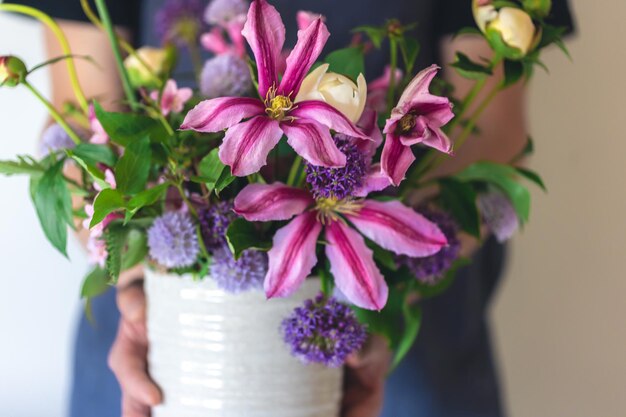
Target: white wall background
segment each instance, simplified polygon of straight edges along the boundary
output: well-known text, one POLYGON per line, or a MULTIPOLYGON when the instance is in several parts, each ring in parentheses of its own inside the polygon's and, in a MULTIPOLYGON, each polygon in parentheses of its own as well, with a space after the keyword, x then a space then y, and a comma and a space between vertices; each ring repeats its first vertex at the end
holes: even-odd
MULTIPOLYGON (((624 113, 626 53, 623 46, 626 3, 622 0, 587 1, 574 0, 581 36, 569 43, 575 61, 571 64, 556 51, 545 57, 552 75, 539 73, 532 86, 530 114, 538 152, 533 164, 544 176, 551 191, 548 196, 536 192, 532 223, 515 242, 511 267, 493 312, 506 396, 512 417, 612 417, 626 415, 626 324, 625 281, 626 230, 624 216, 626 211, 624 113)), ((45 241, 28 197, 25 178, 0 178, 0 282, 0 417, 64 417, 71 355, 71 341, 79 309, 78 289, 86 267, 80 248, 72 247, 72 264, 53 251, 45 241)), ((45 116, 41 108, 23 89, 0 90, 0 159, 11 158, 17 153, 32 153, 45 116)), ((33 23, 0 17, 0 53, 15 52, 31 63, 42 61, 39 30, 33 23)), ((49 89, 44 71, 36 75, 34 82, 44 93, 49 89)))

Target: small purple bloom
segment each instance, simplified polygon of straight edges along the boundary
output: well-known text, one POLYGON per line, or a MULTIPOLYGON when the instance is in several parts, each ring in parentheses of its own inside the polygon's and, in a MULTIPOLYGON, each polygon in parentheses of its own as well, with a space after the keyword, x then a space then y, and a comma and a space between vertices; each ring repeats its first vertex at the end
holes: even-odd
POLYGON ((335 142, 338 148, 346 157, 346 163, 344 167, 338 168, 328 168, 311 164, 307 162, 306 165, 307 181, 315 198, 330 198, 343 199, 347 197, 353 196, 353 192, 358 189, 363 185, 367 172, 365 155, 350 140, 347 136, 339 134, 334 137, 335 142))
POLYGON ((233 204, 229 201, 222 201, 200 211, 199 214, 199 219, 201 226, 201 231, 205 244, 209 249, 223 246, 227 244, 225 235, 229 225, 237 217, 233 210, 233 204))
POLYGON ((202 2, 198 0, 167 0, 161 9, 159 9, 155 16, 155 31, 163 43, 173 42, 180 46, 185 46, 198 41, 199 36, 206 28, 202 20, 203 9, 204 9, 202 2))
POLYGON ((223 245, 213 250, 212 262, 210 266, 210 275, 216 282, 219 288, 230 293, 239 293, 250 290, 263 288, 263 281, 267 271, 267 256, 264 252, 249 250, 244 251, 239 259, 235 260, 233 254, 227 246, 223 245))
POLYGON ((222 54, 214 57, 206 61, 201 74, 200 81, 200 90, 203 95, 208 98, 215 98, 225 96, 242 96, 251 90, 252 86, 252 81, 249 68, 246 62, 242 59, 232 54, 222 54))
POLYGON ((343 365, 348 355, 360 349, 366 340, 367 334, 365 327, 359 323, 352 310, 346 305, 340 303, 333 297, 327 299, 321 292, 315 299, 306 300, 303 306, 296 308, 289 317, 283 320, 282 331, 285 342, 289 345, 293 355, 305 363, 320 363, 330 367, 339 367, 343 365))
POLYGON ((426 210, 419 210, 424 217, 436 224, 445 236, 448 242, 447 246, 442 247, 440 251, 433 255, 421 258, 402 256, 398 258, 399 264, 404 265, 414 274, 415 278, 424 283, 429 284, 435 284, 443 277, 445 272, 450 268, 459 255, 460 249, 460 242, 458 238, 458 226, 454 220, 448 213, 441 211, 426 210))
POLYGON ((212 0, 207 7, 205 11, 204 18, 207 23, 217 25, 225 26, 232 20, 237 17, 243 15, 245 16, 249 7, 249 3, 245 0, 212 0))
POLYGON ((42 136, 39 152, 42 158, 52 153, 64 149, 73 149, 76 145, 66 132, 60 125, 55 123, 46 128, 42 136))
POLYGON ((487 226, 495 236, 499 242, 503 242, 509 239, 516 233, 519 228, 519 219, 513 206, 507 196, 498 191, 491 191, 479 195, 477 203, 484 221, 487 226))
POLYGON ((151 258, 163 266, 169 268, 180 268, 192 266, 196 260, 200 250, 195 227, 189 214, 181 212, 169 212, 153 220, 153 224, 148 231, 148 245, 151 258))

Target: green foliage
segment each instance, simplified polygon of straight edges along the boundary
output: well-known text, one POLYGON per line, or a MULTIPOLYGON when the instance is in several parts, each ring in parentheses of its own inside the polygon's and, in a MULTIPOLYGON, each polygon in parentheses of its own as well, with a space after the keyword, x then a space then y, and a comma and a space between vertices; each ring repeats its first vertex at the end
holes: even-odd
POLYGON ((200 175, 196 180, 205 184, 209 192, 211 192, 218 187, 218 192, 227 186, 230 182, 224 186, 225 181, 223 175, 227 168, 220 160, 218 154, 219 149, 215 148, 199 162, 198 168, 200 175))
POLYGON ((114 167, 117 161, 117 157, 113 151, 109 146, 89 143, 82 143, 70 150, 74 155, 80 158, 87 163, 94 164, 101 163, 110 167, 114 167))
POLYGON ((357 76, 365 72, 364 54, 361 49, 354 47, 349 47, 347 48, 341 49, 334 51, 327 55, 324 61, 330 65, 329 69, 330 71, 345 75, 355 80, 359 77, 357 76))
POLYGON ((421 326, 422 318, 422 309, 418 304, 412 305, 405 302, 402 309, 404 324, 404 330, 398 342, 398 346, 396 347, 391 369, 395 369, 409 352, 417 337, 421 326))
POLYGON ((540 176, 539 174, 534 171, 525 168, 519 167, 515 169, 517 170, 517 172, 524 177, 534 183, 542 189, 542 190, 547 192, 547 188, 543 180, 540 176))
POLYGON ((458 73, 465 78, 476 80, 482 79, 489 76, 493 75, 491 68, 487 65, 481 64, 471 60, 468 56, 460 52, 457 52, 455 62, 451 66, 455 68, 458 73))
POLYGON ((80 292, 82 298, 90 299, 98 296, 104 293, 111 288, 110 282, 107 274, 105 270, 99 267, 97 267, 89 273, 85 278, 82 285, 80 292))
POLYGON ((172 185, 168 182, 166 182, 142 191, 131 198, 128 203, 126 209, 127 207, 125 222, 127 222, 142 208, 156 203, 168 189, 172 185))
POLYGON ((461 229, 473 236, 480 237, 480 218, 476 204, 476 194, 473 187, 469 184, 452 178, 439 179, 440 191, 440 196, 443 207, 449 211, 460 225, 461 229))
POLYGON ((385 27, 367 26, 360 26, 353 29, 352 32, 355 33, 362 32, 366 34, 372 42, 376 48, 380 48, 384 39, 387 37, 387 30, 385 27))
POLYGON ((149 176, 151 165, 151 156, 150 139, 146 136, 135 139, 127 145, 122 156, 115 167, 115 172, 117 184, 117 188, 125 194, 136 194, 144 190, 147 181, 149 176))
POLYGON ((108 188, 101 191, 96 197, 93 204, 94 214, 89 226, 91 228, 102 222, 107 216, 115 211, 125 208, 125 203, 122 195, 119 190, 112 189, 108 188))
POLYGON ((67 225, 73 227, 73 220, 71 196, 64 178, 63 173, 64 160, 60 160, 44 173, 40 179, 31 178, 31 186, 33 202, 35 206, 40 223, 47 238, 54 247, 67 257, 66 247, 67 243, 67 225))
POLYGON ((215 190, 218 195, 229 185, 237 178, 231 174, 231 172, 230 167, 226 167, 222 173, 221 174, 215 185, 215 190))
POLYGON ((415 63, 420 51, 420 43, 416 39, 407 37, 401 37, 398 43, 403 60, 404 61, 406 74, 408 75, 412 74, 415 63))
POLYGON ((158 120, 153 119, 147 116, 133 113, 125 113, 107 112, 96 102, 94 103, 95 112, 98 120, 110 138, 112 142, 125 147, 138 138, 150 136, 153 140, 160 141, 168 137, 168 133, 158 120))
POLYGON ((398 267, 395 261, 393 253, 382 248, 371 240, 366 238, 365 241, 366 245, 372 250, 375 261, 381 265, 385 268, 391 271, 396 271, 398 267))
POLYGON ((525 72, 525 68, 523 63, 519 61, 505 60, 504 63, 504 73, 503 88, 511 86, 515 84, 523 77, 525 72))
POLYGON ((147 237, 145 231, 136 229, 131 229, 127 232, 125 249, 122 254, 121 270, 126 270, 131 268, 142 262, 148 254, 147 237))
POLYGON ((105 265, 106 271, 108 276, 113 283, 117 283, 122 267, 122 255, 125 245, 128 229, 118 223, 111 223, 104 231, 103 236, 108 254, 105 265))
POLYGON ((267 240, 262 237, 254 223, 249 222, 242 218, 236 218, 229 226, 226 233, 226 236, 229 247, 236 260, 240 257, 243 251, 248 249, 261 250, 265 251, 271 249, 272 245, 271 240, 267 240))
POLYGON ((17 161, 0 161, 0 174, 8 176, 23 174, 35 177, 40 177, 45 171, 45 167, 38 162, 33 158, 29 156, 17 156, 17 161))

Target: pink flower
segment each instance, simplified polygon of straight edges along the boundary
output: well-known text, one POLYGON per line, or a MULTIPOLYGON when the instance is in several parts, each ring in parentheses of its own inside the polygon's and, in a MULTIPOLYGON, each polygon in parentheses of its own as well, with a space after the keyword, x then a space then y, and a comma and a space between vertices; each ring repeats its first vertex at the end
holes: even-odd
POLYGON ((100 267, 104 267, 108 254, 103 236, 104 230, 112 221, 124 217, 118 213, 112 213, 106 216, 102 222, 89 229, 89 226, 93 217, 94 211, 93 205, 87 203, 84 208, 87 217, 83 222, 83 227, 89 231, 89 235, 86 246, 88 253, 89 261, 94 264, 98 264, 100 267))
MULTIPOLYGON (((280 183, 268 184, 250 184, 239 193, 234 202, 234 210, 248 221, 274 221, 287 220, 295 216, 288 224, 277 231, 274 237, 273 246, 269 253, 269 266, 264 285, 267 297, 287 297, 295 292, 317 263, 316 248, 319 236, 324 232, 325 250, 337 287, 351 302, 360 307, 375 310, 383 309, 388 295, 388 288, 381 273, 374 262, 372 250, 366 246, 363 235, 383 248, 399 254, 415 257, 432 256, 448 243, 446 238, 436 225, 397 201, 383 201, 347 198, 342 200, 322 198, 315 200, 307 190, 287 186, 280 183), (355 227, 350 227, 346 220, 355 227)), ((367 189, 360 194, 367 195, 367 189)))
POLYGON ((94 144, 104 144, 108 143, 109 139, 108 135, 99 121, 96 116, 95 111, 93 104, 89 105, 89 111, 88 116, 92 133, 92 135, 89 141, 94 144))
POLYGON ((323 21, 327 20, 323 15, 308 11, 301 10, 297 12, 296 18, 297 24, 299 30, 304 30, 312 23, 319 18, 323 21))
POLYGON ((450 141, 440 128, 450 121, 454 116, 451 103, 447 98, 433 95, 429 93, 429 86, 439 68, 434 65, 419 73, 406 88, 386 123, 384 130, 386 138, 381 157, 382 170, 390 179, 394 185, 398 185, 404 178, 408 169, 415 159, 410 146, 420 143, 446 153, 450 153, 452 146, 450 141))
POLYGON ((246 49, 242 32, 246 18, 244 14, 232 19, 222 27, 222 26, 213 27, 210 32, 203 34, 200 39, 201 45, 207 50, 217 55, 221 55, 226 53, 230 53, 240 58, 245 57, 246 49), (224 36, 224 28, 230 39, 230 44, 224 36))
MULTIPOLYGON (((164 116, 167 116, 170 112, 179 113, 183 110, 185 103, 192 97, 193 93, 192 89, 185 87, 179 89, 175 80, 169 79, 166 83, 161 95, 160 104, 161 111, 164 116)), ((159 91, 153 91, 149 96, 155 101, 159 101, 159 91)))
MULTIPOLYGON (((368 85, 368 89, 367 106, 379 113, 383 113, 386 111, 387 101, 387 95, 390 84, 391 76, 391 70, 390 66, 386 66, 382 76, 372 81, 368 85)), ((403 74, 402 70, 396 69, 394 78, 397 86, 400 80, 402 80, 403 74)))
POLYGON ((337 147, 330 134, 329 129, 355 137, 366 138, 345 116, 331 106, 321 101, 303 101, 294 106, 294 100, 308 71, 321 52, 329 35, 325 25, 319 17, 304 30, 299 31, 297 44, 287 59, 285 72, 279 83, 277 65, 285 38, 285 28, 278 12, 264 0, 254 0, 250 7, 244 29, 242 33, 253 51, 258 69, 259 96, 264 98, 225 97, 203 101, 188 113, 180 129, 204 132, 217 132, 227 129, 219 154, 221 161, 230 167, 234 176, 245 176, 256 172, 266 164, 267 156, 284 134, 294 150, 311 164, 328 167, 343 167, 347 160, 337 147))
MULTIPOLYGON (((109 184, 111 189, 116 189, 116 180, 114 174, 110 168, 106 168, 106 169, 104 173, 105 179, 104 177, 105 182, 109 184)), ((93 185, 97 192, 102 191, 102 187, 96 182, 95 181, 93 185)))

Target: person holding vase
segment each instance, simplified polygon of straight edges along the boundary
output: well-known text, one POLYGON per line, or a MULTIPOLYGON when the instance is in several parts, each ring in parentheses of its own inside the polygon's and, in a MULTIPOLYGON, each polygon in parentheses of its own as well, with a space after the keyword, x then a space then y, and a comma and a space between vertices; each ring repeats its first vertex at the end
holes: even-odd
MULTIPOLYGON (((417 343, 404 362, 387 379, 390 357, 384 339, 373 336, 360 354, 350 358, 346 368, 342 417, 504 416, 488 329, 485 315, 503 268, 505 248, 490 238, 480 249, 475 241, 468 239, 463 244, 463 253, 474 258, 473 264, 462 270, 451 289, 443 295, 423 303, 424 319, 417 343)), ((115 417, 122 409, 122 417, 148 417, 152 406, 162 401, 162 394, 147 373, 146 311, 141 267, 122 273, 116 291, 111 291, 92 302, 96 328, 82 318, 77 338, 70 417, 115 417)), ((416 68, 425 67, 433 62, 450 63, 458 50, 475 59, 490 55, 491 51, 482 39, 467 37, 452 39, 450 35, 463 27, 475 25, 471 9, 471 0, 351 0, 340 2, 333 0, 274 0, 273 4, 285 18, 289 34, 295 35, 298 10, 309 10, 323 15, 334 31, 326 47, 336 49, 352 43, 351 28, 365 24, 379 25, 398 17, 406 24, 417 22, 415 33, 422 44, 416 68)), ((90 55, 100 68, 85 61, 78 62, 81 81, 89 97, 96 97, 109 108, 116 106, 123 97, 106 36, 95 27, 87 24, 79 0, 49 0, 43 2, 21 0, 14 3, 31 4, 58 18, 76 55, 90 55)), ((482 135, 469 141, 463 154, 440 166, 441 174, 452 172, 481 159, 503 162, 511 160, 526 144, 523 86, 518 85, 502 93, 484 114, 479 124, 482 135)), ((192 0, 111 0, 106 2, 121 36, 136 44, 160 45, 177 12, 199 3, 192 0)), ((59 106, 72 99, 72 91, 63 66, 51 66, 54 105, 59 106)), ((554 0, 551 23, 571 28, 573 23, 565 0, 554 0)), ((367 72, 370 76, 383 73, 389 50, 383 49, 367 55, 367 72)), ((245 0, 211 0, 222 12, 248 9, 245 0)), ((470 90, 469 82, 446 68, 445 77, 461 95, 470 90)), ((177 81, 185 85, 185 73, 192 71, 194 60, 182 53, 182 68, 177 81)), ((47 54, 51 57, 62 55, 52 36, 46 35, 47 54)), ((208 96, 216 86, 208 82, 200 88, 208 96)))

